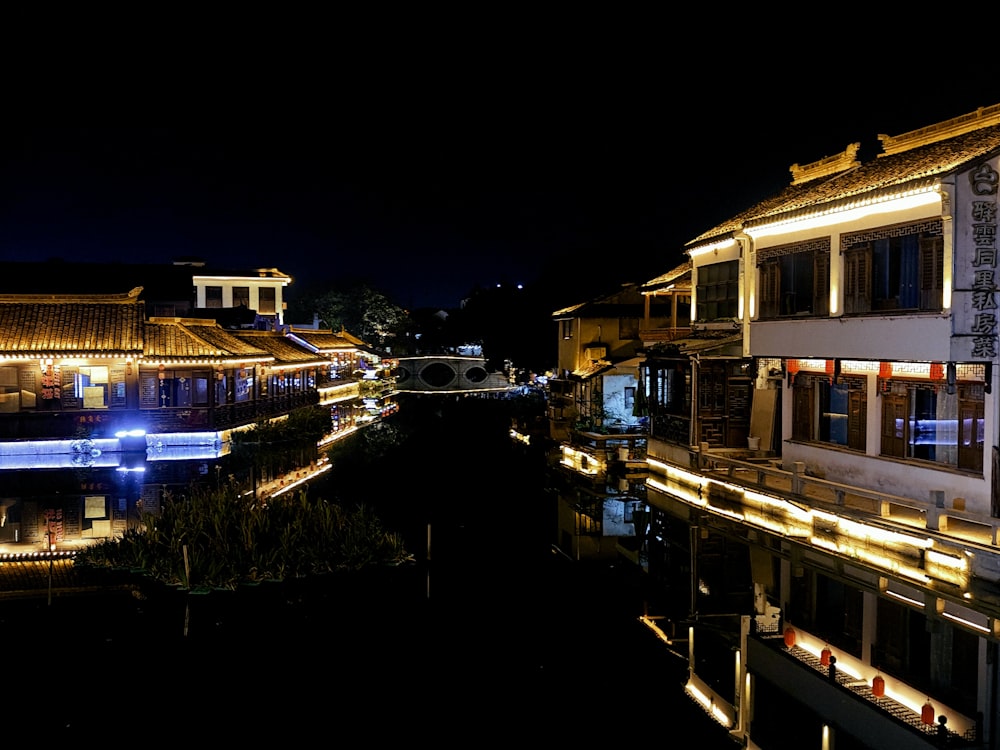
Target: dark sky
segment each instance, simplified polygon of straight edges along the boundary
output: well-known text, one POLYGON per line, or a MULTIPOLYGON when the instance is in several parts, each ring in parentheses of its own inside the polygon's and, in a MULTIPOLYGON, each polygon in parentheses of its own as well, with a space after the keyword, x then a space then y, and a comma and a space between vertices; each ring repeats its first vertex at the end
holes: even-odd
POLYGON ((878 133, 896 134, 1000 102, 998 76, 969 76, 958 85, 934 83, 910 70, 860 81, 821 74, 781 75, 731 64, 727 72, 690 77, 683 60, 648 50, 642 66, 597 60, 583 65, 555 62, 542 69, 495 64, 458 77, 435 76, 425 67, 389 87, 360 82, 296 88, 283 98, 226 107, 201 99, 184 109, 174 103, 156 115, 149 105, 121 118, 47 117, 9 123, 0 151, 0 260, 65 259, 164 263, 181 256, 200 256, 217 265, 276 267, 292 276, 299 289, 328 280, 365 279, 405 307, 453 307, 474 288, 504 283, 534 283, 561 266, 612 284, 647 280, 681 262, 683 243, 790 182, 789 165, 814 161, 860 140, 863 155, 875 153, 878 133))

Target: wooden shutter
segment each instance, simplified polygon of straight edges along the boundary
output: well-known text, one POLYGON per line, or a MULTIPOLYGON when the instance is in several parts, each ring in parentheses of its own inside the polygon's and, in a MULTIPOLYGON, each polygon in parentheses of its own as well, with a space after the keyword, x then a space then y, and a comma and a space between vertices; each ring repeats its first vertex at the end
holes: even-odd
POLYGON ((867 395, 868 394, 860 390, 850 390, 848 397, 848 448, 864 451, 866 448, 867 395))
POLYGON ((869 312, 871 308, 871 248, 869 244, 858 248, 853 248, 844 253, 844 313, 862 313, 869 312))
POLYGON ((984 444, 980 437, 984 419, 984 402, 980 399, 972 399, 964 398, 964 394, 960 390, 958 406, 958 464, 959 468, 982 472, 983 462, 984 444))
POLYGON ((908 418, 907 396, 898 394, 883 394, 882 402, 881 454, 896 457, 905 457, 908 428, 907 422, 908 418))
POLYGON ((778 317, 780 310, 780 271, 779 264, 775 261, 769 261, 759 265, 758 270, 760 278, 760 307, 759 318, 773 318, 778 317))
POLYGON ((813 433, 814 389, 812 382, 806 378, 798 377, 793 387, 793 411, 792 438, 799 440, 813 440, 813 433))
POLYGON ((942 237, 921 238, 919 243, 920 267, 920 310, 940 310, 943 303, 943 266, 944 260, 943 241, 942 237))
POLYGON ((813 257, 814 268, 813 315, 829 315, 829 276, 830 256, 829 252, 816 252, 813 257))

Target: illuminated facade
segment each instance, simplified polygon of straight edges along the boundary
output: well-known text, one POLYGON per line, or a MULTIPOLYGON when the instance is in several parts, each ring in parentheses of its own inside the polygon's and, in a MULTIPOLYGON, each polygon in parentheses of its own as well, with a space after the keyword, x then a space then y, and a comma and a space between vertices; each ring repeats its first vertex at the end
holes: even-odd
POLYGON ((330 406, 330 439, 394 411, 391 366, 352 336, 312 330, 308 335, 324 339, 328 350, 320 350, 285 330, 223 329, 214 320, 198 317, 148 317, 138 288, 126 294, 0 295, 0 545, 59 544, 70 544, 121 533, 138 498, 146 509, 157 508, 168 484, 185 485, 194 478, 166 464, 202 466, 227 454, 233 433, 310 406, 330 406), (156 478, 138 479, 150 465, 157 465, 156 478))
POLYGON ((992 384, 997 363, 996 290, 1000 105, 896 137, 880 136, 883 152, 867 163, 857 160, 858 144, 810 165, 794 167, 788 188, 687 243, 693 266, 692 331, 726 318, 742 349, 731 354, 752 386, 751 431, 761 450, 706 439, 695 428, 675 429, 680 420, 656 419, 657 409, 674 402, 676 417, 698 420, 699 397, 690 375, 672 384, 660 352, 645 362, 652 420, 647 450, 650 559, 686 554, 691 559, 690 693, 740 741, 766 747, 880 746, 937 747, 945 734, 953 747, 995 747, 1000 734, 997 658, 1000 653, 1000 501, 997 489, 998 402, 992 384), (713 569, 714 559, 742 558, 745 566, 713 569), (712 650, 718 670, 694 668, 712 650), (719 644, 716 632, 725 621, 730 635, 719 644))

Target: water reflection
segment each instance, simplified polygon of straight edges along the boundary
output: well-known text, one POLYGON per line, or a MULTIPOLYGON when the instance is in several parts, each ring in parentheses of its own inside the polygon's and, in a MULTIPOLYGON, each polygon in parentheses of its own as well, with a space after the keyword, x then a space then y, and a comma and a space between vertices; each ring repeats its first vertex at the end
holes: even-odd
MULTIPOLYGON (((0 543, 7 552, 29 551, 36 547, 72 547, 119 534, 138 521, 140 509, 157 512, 167 496, 183 496, 193 484, 234 485, 239 492, 268 496, 290 491, 330 469, 319 445, 312 439, 287 440, 276 446, 219 440, 218 434, 147 435, 140 439, 87 439, 48 441, 28 441, 0 444, 0 543)), ((333 444, 329 438, 323 449, 333 444)))

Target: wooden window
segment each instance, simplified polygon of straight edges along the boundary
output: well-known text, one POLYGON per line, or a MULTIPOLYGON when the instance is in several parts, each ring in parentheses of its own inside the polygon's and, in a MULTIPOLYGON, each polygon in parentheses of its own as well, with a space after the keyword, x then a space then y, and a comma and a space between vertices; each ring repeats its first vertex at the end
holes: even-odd
POLYGON ((943 265, 944 261, 943 240, 940 236, 935 237, 920 238, 920 310, 940 310, 943 304, 943 265))
POLYGON ((734 318, 738 317, 739 289, 739 261, 735 260, 703 266, 697 269, 696 299, 697 303, 697 320, 704 321, 734 318))
POLYGON ((780 302, 781 298, 780 291, 780 266, 776 260, 759 264, 760 295, 759 318, 776 318, 780 313, 780 302))
POLYGON ((259 289, 259 295, 258 312, 265 314, 273 314, 276 310, 276 298, 275 289, 270 287, 263 287, 259 289))
POLYGON ((859 314, 883 310, 940 310, 943 303, 944 254, 942 236, 930 232, 899 228, 871 241, 858 243, 844 250, 844 314, 859 314))
POLYGON ((890 393, 885 394, 882 399, 881 455, 930 461, 980 473, 983 469, 984 443, 984 404, 983 385, 976 383, 959 384, 954 394, 948 394, 946 389, 939 384, 921 382, 892 381, 890 393))
POLYGON ((205 308, 223 308, 223 290, 221 286, 206 286, 205 299, 205 308))
POLYGON ((871 261, 871 248, 869 244, 849 249, 844 255, 844 310, 845 314, 860 313, 868 313, 871 309, 871 295, 869 281, 871 261))
POLYGON ((792 435, 793 439, 807 441, 813 439, 814 410, 814 390, 812 378, 799 374, 796 378, 793 388, 793 404, 792 435))
POLYGON ((830 255, 829 251, 806 247, 798 252, 789 252, 765 259, 758 266, 760 293, 759 318, 769 318, 781 316, 829 315, 829 301, 830 255))

